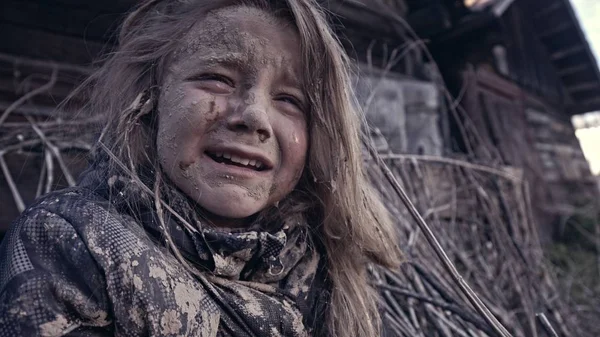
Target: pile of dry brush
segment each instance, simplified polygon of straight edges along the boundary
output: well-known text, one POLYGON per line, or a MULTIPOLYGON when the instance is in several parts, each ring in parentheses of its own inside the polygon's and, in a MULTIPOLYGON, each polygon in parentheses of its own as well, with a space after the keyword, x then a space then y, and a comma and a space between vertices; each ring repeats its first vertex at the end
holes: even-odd
POLYGON ((383 320, 394 336, 507 336, 506 332, 513 336, 597 336, 600 331, 587 321, 590 317, 600 317, 598 299, 590 299, 589 303, 569 303, 559 287, 558 281, 546 263, 537 235, 537 229, 532 219, 527 185, 518 170, 506 167, 488 167, 454 159, 421 156, 386 154, 382 156, 437 237, 444 250, 464 279, 475 291, 480 299, 506 330, 498 332, 474 308, 451 275, 448 269, 434 253, 432 247, 414 221, 375 161, 367 162, 368 172, 372 182, 382 194, 389 209, 396 218, 400 241, 407 261, 398 271, 375 270, 375 281, 383 291, 385 312, 383 320))

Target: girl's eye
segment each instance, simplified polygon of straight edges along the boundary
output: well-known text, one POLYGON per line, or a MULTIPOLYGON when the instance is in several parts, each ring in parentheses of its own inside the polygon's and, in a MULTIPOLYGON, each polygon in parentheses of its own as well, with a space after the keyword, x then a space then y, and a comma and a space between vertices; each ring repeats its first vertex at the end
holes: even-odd
POLYGON ((190 78, 191 81, 197 82, 202 89, 210 91, 217 93, 229 93, 235 86, 234 81, 230 78, 226 76, 218 74, 212 73, 206 73, 208 74, 203 74, 190 78))
POLYGON ((296 109, 301 111, 301 112, 305 111, 304 104, 297 98, 293 96, 289 95, 281 95, 277 97, 276 98, 277 101, 283 102, 292 106, 296 109))
POLYGON ((233 87, 233 81, 229 78, 226 76, 218 74, 205 74, 207 75, 203 75, 200 77, 204 80, 208 80, 219 81, 224 83, 233 87))

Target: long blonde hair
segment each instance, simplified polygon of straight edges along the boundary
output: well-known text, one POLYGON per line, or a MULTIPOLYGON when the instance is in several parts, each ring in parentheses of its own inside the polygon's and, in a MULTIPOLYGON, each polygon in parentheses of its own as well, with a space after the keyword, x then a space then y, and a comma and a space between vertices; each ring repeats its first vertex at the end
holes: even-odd
POLYGON ((129 106, 141 92, 150 92, 148 98, 154 101, 161 78, 170 56, 178 47, 178 43, 194 24, 210 11, 229 6, 242 5, 258 7, 293 24, 300 34, 306 90, 311 107, 309 122, 310 143, 305 172, 296 189, 278 209, 279 216, 285 217, 287 210, 298 209, 309 212, 315 239, 320 240, 326 252, 331 295, 327 310, 328 331, 333 336, 373 337, 381 334, 376 291, 368 284, 367 265, 373 263, 388 267, 397 267, 400 262, 400 252, 396 244, 395 235, 388 213, 366 180, 362 160, 360 135, 363 118, 357 106, 351 84, 350 61, 328 25, 323 11, 314 0, 149 0, 138 6, 124 21, 119 36, 119 46, 107 58, 100 70, 84 83, 80 92, 89 92, 89 101, 84 109, 93 114, 106 114, 108 122, 101 140, 115 156, 108 161, 122 161, 137 175, 142 166, 152 166, 156 172, 160 170, 154 161, 157 113, 153 110, 147 114, 133 113, 129 106))

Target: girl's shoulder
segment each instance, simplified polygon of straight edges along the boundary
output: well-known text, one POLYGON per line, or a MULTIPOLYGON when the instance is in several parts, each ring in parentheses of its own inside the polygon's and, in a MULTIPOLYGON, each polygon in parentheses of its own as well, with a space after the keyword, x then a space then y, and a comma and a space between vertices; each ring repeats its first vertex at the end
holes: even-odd
POLYGON ((107 199, 90 189, 81 187, 74 187, 50 193, 38 199, 23 212, 13 223, 6 236, 17 235, 23 240, 38 241, 43 238, 47 242, 52 239, 64 238, 67 234, 76 236, 86 243, 88 249, 94 250, 94 242, 101 240, 103 236, 133 235, 138 236, 144 233, 142 227, 131 217, 120 211, 107 199))
POLYGON ((107 293, 102 290, 105 286, 100 269, 89 250, 89 245, 81 236, 84 231, 84 196, 76 189, 70 189, 43 196, 21 214, 13 223, 0 245, 0 317, 0 331, 9 335, 58 335, 59 332, 77 328, 77 323, 102 328, 109 326, 107 293))
MULTIPOLYGON (((200 285, 154 241, 150 239, 140 224, 114 207, 113 203, 91 190, 77 187, 45 195, 29 207, 12 225, 0 247, 0 335, 60 335, 70 332, 102 331, 110 336, 117 319, 121 328, 128 331, 128 335, 140 335, 150 327, 159 331, 165 312, 184 314, 187 301, 195 300, 196 308, 207 301, 200 285), (177 297, 179 293, 192 294, 177 297)), ((189 313, 190 322, 177 326, 183 329, 199 329, 204 324, 201 311, 189 313)))
POLYGON ((16 249, 22 246, 35 245, 40 252, 53 246, 59 245, 72 244, 76 241, 81 241, 81 235, 86 232, 87 228, 96 225, 98 217, 106 217, 110 212, 102 199, 83 189, 76 187, 58 191, 52 192, 39 198, 24 211, 11 225, 0 247, 1 252, 11 248, 16 249))
POLYGON ((157 249, 156 242, 148 236, 141 223, 117 207, 101 194, 87 188, 78 186, 50 193, 37 200, 22 213, 11 225, 4 241, 0 247, 0 253, 12 243, 35 244, 41 249, 45 246, 49 249, 61 248, 68 251, 85 250, 86 255, 90 253, 99 266, 114 264, 113 259, 119 255, 131 257, 142 250, 157 249))
POLYGON ((96 224, 98 216, 105 218, 108 215, 116 215, 117 212, 111 206, 109 201, 93 191, 86 188, 78 187, 72 187, 47 194, 39 198, 24 211, 13 223, 12 227, 16 227, 23 226, 22 230, 32 229, 31 226, 47 220, 52 225, 54 219, 59 218, 63 220, 57 222, 59 226, 66 225, 78 228, 96 224), (31 224, 28 226, 19 225, 23 223, 31 224))
MULTIPOLYGON (((52 268, 59 269, 67 266, 72 270, 83 270, 92 271, 94 266, 102 265, 102 257, 109 246, 108 242, 117 237, 137 237, 136 232, 144 233, 140 226, 133 226, 134 221, 120 214, 101 196, 85 188, 75 187, 50 193, 38 199, 23 212, 10 226, 0 246, 0 291, 16 276, 32 269, 39 269, 36 265, 52 273, 52 268), (91 261, 92 265, 83 265, 91 261)), ((112 245, 120 249, 120 245, 112 245)))
POLYGON ((0 247, 0 292, 19 275, 26 275, 29 270, 41 271, 54 275, 68 270, 68 273, 97 273, 102 279, 116 265, 127 263, 148 250, 160 255, 161 249, 148 235, 136 220, 115 208, 111 202, 92 190, 79 187, 73 187, 45 195, 28 207, 11 225, 0 247))

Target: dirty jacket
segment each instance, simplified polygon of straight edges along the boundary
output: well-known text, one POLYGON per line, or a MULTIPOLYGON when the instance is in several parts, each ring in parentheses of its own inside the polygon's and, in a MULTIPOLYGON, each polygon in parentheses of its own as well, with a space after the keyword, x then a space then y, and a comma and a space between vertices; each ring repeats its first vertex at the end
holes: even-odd
POLYGON ((174 219, 167 219, 167 226, 175 243, 188 263, 202 273, 195 277, 166 249, 155 211, 140 199, 144 197, 133 192, 132 184, 121 177, 107 177, 92 168, 87 172, 79 186, 45 196, 30 207, 14 223, 0 246, 0 337, 33 336, 137 336, 319 336, 326 333, 318 328, 324 325, 324 309, 328 294, 325 277, 324 260, 311 238, 308 226, 302 217, 294 217, 271 230, 221 231, 202 227, 199 233, 189 233, 174 219))

